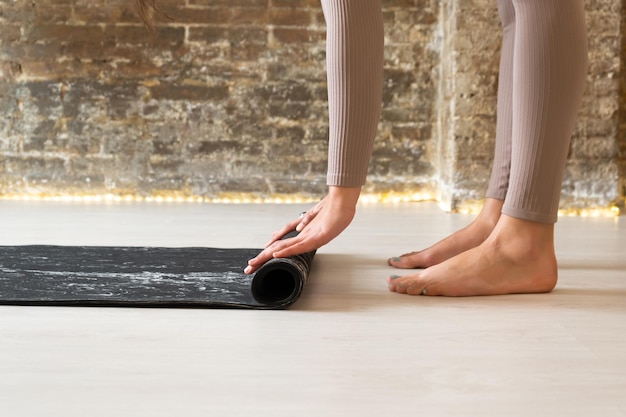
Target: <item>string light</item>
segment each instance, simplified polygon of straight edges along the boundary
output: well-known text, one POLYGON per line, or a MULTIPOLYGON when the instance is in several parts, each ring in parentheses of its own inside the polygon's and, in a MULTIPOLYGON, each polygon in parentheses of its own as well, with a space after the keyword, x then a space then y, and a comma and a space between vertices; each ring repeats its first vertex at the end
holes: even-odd
MULTIPOLYGON (((146 196, 141 196, 129 194, 120 195, 110 194, 9 194, 0 195, 0 200, 29 201, 73 202, 84 203, 132 203, 137 202, 177 204, 201 203, 224 204, 312 204, 318 202, 321 198, 304 195, 281 194, 271 195, 261 195, 254 193, 227 193, 214 197, 206 197, 175 194, 158 194, 146 196)), ((393 204, 430 201, 437 203, 443 211, 467 214, 478 214, 482 207, 482 201, 471 201, 456 206, 453 210, 450 204, 438 198, 433 194, 425 192, 399 193, 388 192, 384 193, 363 193, 358 200, 363 205, 384 203, 393 204)), ((621 215, 622 211, 618 204, 612 204, 608 207, 597 207, 559 210, 559 216, 564 217, 576 216, 581 217, 616 217, 621 215)))

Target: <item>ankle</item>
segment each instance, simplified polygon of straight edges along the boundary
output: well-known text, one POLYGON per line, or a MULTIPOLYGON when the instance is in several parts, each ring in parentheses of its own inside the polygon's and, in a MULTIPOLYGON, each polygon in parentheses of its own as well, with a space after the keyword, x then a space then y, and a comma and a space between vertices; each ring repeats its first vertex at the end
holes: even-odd
POLYGON ((475 219, 470 226, 472 234, 481 242, 485 240, 489 237, 496 227, 500 219, 500 212, 493 207, 489 207, 485 206, 478 216, 475 219))
POLYGON ((554 224, 541 223, 512 217, 506 215, 502 215, 489 239, 498 247, 511 247, 515 250, 524 253, 530 256, 544 257, 545 255, 554 256, 554 224))
POLYGON ((501 216, 501 212, 504 202, 504 201, 491 198, 487 198, 479 215, 477 216, 476 221, 480 223, 484 227, 491 228, 492 231, 498 222, 501 216))

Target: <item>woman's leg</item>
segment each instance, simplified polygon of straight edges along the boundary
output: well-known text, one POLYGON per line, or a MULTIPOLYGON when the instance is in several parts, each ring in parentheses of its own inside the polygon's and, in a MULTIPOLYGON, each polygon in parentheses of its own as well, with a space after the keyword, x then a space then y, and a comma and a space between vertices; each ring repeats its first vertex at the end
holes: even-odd
POLYGON ((564 170, 569 149, 570 139, 575 123, 585 84, 588 66, 586 25, 582 0, 513 0, 518 21, 514 59, 512 160, 509 187, 503 209, 503 214, 518 218, 545 223, 556 223, 564 170))
POLYGON ((508 188, 511 162, 513 74, 513 68, 515 33, 515 11, 511 0, 498 0, 498 9, 503 30, 503 36, 500 61, 497 106, 496 146, 491 176, 484 206, 477 218, 468 226, 456 232, 428 248, 417 252, 413 252, 389 259, 388 265, 398 268, 426 268, 442 262, 482 243, 490 235, 499 219, 508 188))
POLYGON ((513 108, 511 162, 509 185, 500 219, 493 231, 481 245, 414 275, 389 279, 390 289, 401 293, 458 296, 542 292, 550 291, 556 285, 557 267, 554 251, 554 226, 557 216, 562 177, 577 112, 582 98, 587 72, 587 42, 583 0, 511 0, 514 7, 516 21, 513 69, 513 108))

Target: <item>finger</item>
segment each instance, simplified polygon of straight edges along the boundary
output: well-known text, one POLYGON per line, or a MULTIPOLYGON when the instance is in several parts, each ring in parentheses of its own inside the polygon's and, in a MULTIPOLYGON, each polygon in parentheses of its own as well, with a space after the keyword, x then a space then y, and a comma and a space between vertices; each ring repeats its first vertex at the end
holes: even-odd
POLYGON ((263 264, 271 259, 275 257, 275 252, 279 251, 297 242, 300 237, 296 235, 295 237, 279 240, 276 241, 267 247, 262 250, 257 256, 249 260, 248 264, 252 269, 245 268, 248 270, 255 270, 263 264))
POLYGON ((310 222, 310 218, 308 216, 304 216, 299 222, 295 228, 295 229, 297 232, 301 232, 309 223, 310 222))
POLYGON ((301 216, 300 220, 295 230, 299 232, 301 232, 307 225, 313 221, 319 212, 319 208, 320 207, 316 206, 306 212, 303 212, 301 216))
POLYGON ((259 253, 256 257, 249 260, 248 262, 248 266, 244 269, 244 273, 251 274, 256 271, 259 267, 269 260, 273 258, 273 250, 269 249, 265 249, 259 253))
POLYGON ((255 271, 259 267, 269 260, 274 258, 274 253, 284 247, 290 244, 290 243, 294 238, 279 240, 265 248, 255 257, 249 260, 248 265, 252 268, 246 268, 245 272, 248 273, 247 271, 255 271))
POLYGON ((273 256, 276 258, 285 258, 309 252, 317 249, 322 245, 319 245, 310 239, 305 239, 297 242, 293 242, 288 246, 279 249, 274 252, 273 256))
POLYGON ((309 224, 316 216, 319 211, 317 206, 308 211, 302 212, 298 218, 289 223, 281 229, 273 234, 271 239, 266 245, 266 247, 277 241, 282 239, 286 234, 291 232, 295 230, 299 232, 303 230, 305 226, 309 224))
POLYGON ((284 238, 284 236, 296 229, 297 226, 300 221, 300 219, 291 222, 286 225, 278 231, 273 233, 271 239, 266 243, 264 247, 267 248, 276 242, 277 242, 284 238))

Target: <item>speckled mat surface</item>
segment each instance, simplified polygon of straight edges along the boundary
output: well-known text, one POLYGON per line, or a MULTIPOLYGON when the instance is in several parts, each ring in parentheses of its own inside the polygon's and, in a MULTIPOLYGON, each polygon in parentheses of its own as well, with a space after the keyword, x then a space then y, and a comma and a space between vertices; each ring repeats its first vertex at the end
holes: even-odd
POLYGON ((271 260, 251 276, 243 273, 247 260, 259 253, 259 249, 130 247, 28 245, 28 246, 0 246, 0 304, 21 305, 180 307, 279 309, 290 307, 300 296, 309 274, 314 252, 298 256, 271 260))

